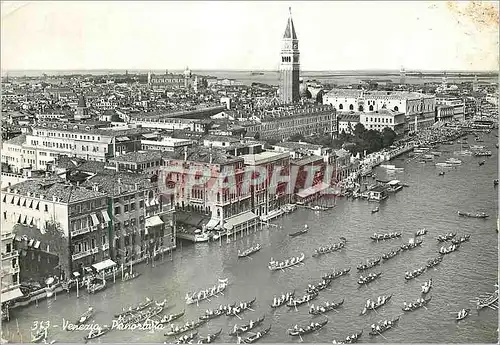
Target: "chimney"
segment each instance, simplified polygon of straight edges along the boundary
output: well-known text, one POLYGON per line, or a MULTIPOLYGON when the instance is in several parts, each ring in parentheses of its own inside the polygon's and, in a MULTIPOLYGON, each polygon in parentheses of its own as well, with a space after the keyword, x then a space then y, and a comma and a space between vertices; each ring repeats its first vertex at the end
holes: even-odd
POLYGON ((135 189, 137 192, 138 188, 138 183, 135 183, 135 189))
POLYGON ((184 146, 184 161, 187 161, 187 146, 184 146))

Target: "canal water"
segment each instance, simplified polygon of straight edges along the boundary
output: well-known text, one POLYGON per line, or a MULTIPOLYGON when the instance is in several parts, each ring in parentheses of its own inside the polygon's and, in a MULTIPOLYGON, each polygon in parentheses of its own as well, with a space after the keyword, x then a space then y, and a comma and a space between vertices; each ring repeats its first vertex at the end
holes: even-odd
MULTIPOLYGON (((328 313, 329 323, 318 332, 304 336, 304 342, 331 343, 332 339, 342 340, 348 335, 364 329, 360 342, 465 343, 497 343, 498 316, 496 311, 486 308, 478 312, 470 301, 481 294, 493 292, 498 278, 498 235, 496 231, 497 192, 492 180, 497 178, 498 152, 494 145, 498 140, 493 133, 482 135, 484 143, 493 153, 493 157, 456 157, 464 161, 463 165, 446 171, 445 176, 438 176, 439 169, 432 163, 406 162, 405 157, 395 159, 392 164, 405 168, 403 172, 388 175, 382 167, 375 170, 378 179, 397 179, 410 185, 380 204, 380 212, 371 214, 375 204, 360 200, 337 199, 335 208, 321 213, 302 209, 273 222, 278 227, 269 227, 228 243, 185 244, 175 252, 171 262, 168 256, 154 267, 143 265, 135 267, 143 276, 129 282, 118 283, 95 295, 83 292, 77 300, 75 292, 58 294, 56 298, 11 312, 12 320, 3 325, 3 337, 11 341, 30 341, 30 329, 35 321, 51 321, 48 341, 54 339, 60 342, 81 342, 87 331, 62 331, 63 319, 73 322, 91 305, 97 310, 94 323, 111 325, 112 315, 121 311, 122 307, 143 301, 146 296, 159 300, 166 298, 171 307, 165 313, 176 313, 185 309, 186 313, 178 322, 194 321, 208 309, 222 304, 258 298, 253 311, 244 312, 241 319, 225 317, 212 320, 197 330, 203 336, 224 329, 218 342, 232 343, 237 341, 227 334, 235 323, 244 324, 265 314, 264 327, 272 323, 272 331, 261 342, 299 342, 288 335, 286 330, 296 324, 307 324, 312 319, 305 304, 296 311, 285 306, 275 310, 269 307, 274 295, 295 289, 300 296, 309 283, 318 282, 323 274, 351 266, 351 274, 334 280, 329 289, 321 292, 315 303, 346 300, 337 312, 328 313), (356 266, 363 260, 377 257, 406 242, 420 228, 428 229, 422 247, 403 253, 369 271, 384 273, 367 287, 358 287, 356 266), (445 256, 442 263, 413 281, 405 282, 404 272, 422 267, 427 260, 437 256, 440 245, 435 237, 450 232, 471 235, 470 241, 463 244, 458 251, 445 256), (433 278, 432 300, 426 308, 402 315, 399 326, 376 337, 369 337, 369 325, 379 320, 388 319, 401 315, 403 302, 408 302, 420 297, 420 287, 428 278, 433 278), (207 288, 216 283, 218 278, 228 278, 230 283, 223 296, 195 305, 184 305, 185 292, 207 288), (270 258, 283 259, 306 253, 304 265, 282 272, 270 272, 266 266, 270 258), (392 300, 377 311, 363 316, 359 315, 366 300, 384 294, 393 294, 392 300), (339 241, 339 237, 347 237, 346 249, 316 258, 310 257, 315 248, 339 241), (375 232, 393 232, 403 232, 403 238, 377 243, 368 237, 375 232), (262 250, 249 258, 239 259, 236 252, 257 243, 263 244, 262 250), (458 217, 457 210, 470 212, 483 211, 491 215, 487 220, 458 217), (472 314, 457 324, 454 313, 463 308, 472 308, 472 314), (307 223, 309 233, 291 239, 287 234, 304 228, 307 223), (484 158, 486 162, 482 167, 477 164, 484 158), (21 334, 17 334, 16 319, 21 334)), ((164 342, 163 331, 113 331, 91 342, 164 342)), ((460 145, 440 146, 444 154, 435 161, 443 161, 453 155, 453 151, 460 150, 460 145)), ((478 145, 470 135, 469 143, 478 145)))

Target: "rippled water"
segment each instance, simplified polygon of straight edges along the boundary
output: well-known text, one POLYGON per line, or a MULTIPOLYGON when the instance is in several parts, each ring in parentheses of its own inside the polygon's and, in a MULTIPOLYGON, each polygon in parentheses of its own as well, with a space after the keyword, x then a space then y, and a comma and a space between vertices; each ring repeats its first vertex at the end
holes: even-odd
MULTIPOLYGON (((13 341, 21 340, 16 333, 16 317, 24 341, 29 341, 31 324, 36 320, 50 320, 54 326, 49 333, 49 340, 79 342, 86 333, 61 331, 62 318, 73 321, 91 305, 96 308, 95 323, 110 324, 112 316, 126 306, 142 301, 147 296, 160 300, 166 297, 172 307, 165 313, 174 313, 186 308, 186 314, 179 322, 194 320, 206 310, 221 304, 257 298, 254 310, 242 314, 244 321, 225 317, 213 320, 199 329, 199 334, 204 336, 224 328, 219 342, 236 342, 227 333, 236 321, 242 324, 265 314, 264 327, 272 322, 272 331, 260 342, 299 342, 286 334, 286 329, 297 323, 307 323, 310 319, 307 306, 298 307, 298 311, 284 307, 273 311, 269 306, 274 294, 296 289, 300 295, 310 282, 317 282, 322 275, 335 269, 352 267, 350 275, 334 280, 330 288, 321 292, 315 303, 345 299, 344 305, 335 312, 328 313, 329 322, 321 331, 303 337, 305 342, 330 342, 334 339, 341 340, 350 334, 363 329, 364 333, 359 342, 389 342, 492 343, 497 341, 497 312, 487 308, 477 312, 470 300, 483 293, 493 292, 497 277, 498 234, 495 230, 498 205, 497 192, 492 180, 497 177, 498 153, 494 146, 497 138, 491 133, 482 145, 488 145, 494 154, 490 158, 461 157, 465 164, 455 169, 448 169, 445 176, 438 176, 439 170, 432 163, 422 164, 415 161, 407 164, 400 158, 393 162, 406 171, 388 176, 383 169, 377 168, 377 178, 384 179, 396 178, 410 185, 381 204, 379 213, 370 214, 374 205, 365 201, 338 199, 334 209, 322 213, 301 209, 275 222, 279 227, 267 228, 229 243, 185 245, 174 254, 172 262, 167 258, 156 266, 137 266, 143 276, 127 283, 119 283, 95 295, 82 294, 78 300, 75 293, 59 295, 54 299, 29 307, 12 311, 12 321, 3 325, 4 337, 13 341), (358 287, 356 265, 366 258, 374 258, 397 247, 424 226, 429 230, 422 247, 403 253, 369 271, 383 273, 381 277, 367 287, 358 287), (440 246, 435 237, 448 232, 471 233, 471 241, 463 244, 457 252, 447 255, 437 268, 426 272, 417 280, 405 282, 404 271, 421 267, 427 260, 436 256, 440 246), (384 333, 384 337, 369 337, 368 332, 370 323, 402 314, 402 304, 420 297, 420 285, 432 276, 434 284, 430 294, 433 298, 428 307, 403 315, 397 327, 384 333), (197 305, 184 305, 184 293, 212 286, 218 278, 229 278, 230 284, 223 296, 197 305), (302 253, 307 255, 304 265, 284 272, 271 272, 266 268, 270 257, 282 259, 302 253), (365 299, 393 293, 392 300, 377 311, 364 316, 359 315, 365 299), (348 239, 346 249, 316 258, 311 257, 314 248, 337 241, 342 235, 348 239), (375 232, 398 231, 403 233, 403 238, 374 244, 368 236, 375 232), (236 251, 260 242, 264 247, 250 259, 238 259, 236 251), (485 211, 491 215, 490 220, 458 218, 457 211, 485 211), (453 313, 462 308, 472 308, 472 315, 459 323, 455 322, 453 313), (307 234, 292 238, 287 234, 303 228, 305 223, 310 227, 307 234), (484 167, 476 164, 486 158, 484 167)), ((166 340, 161 330, 150 334, 144 331, 112 331, 93 342, 162 342, 166 340)), ((452 153, 459 145, 440 147, 452 153)), ((445 153, 438 161, 443 161, 452 154, 445 153)))

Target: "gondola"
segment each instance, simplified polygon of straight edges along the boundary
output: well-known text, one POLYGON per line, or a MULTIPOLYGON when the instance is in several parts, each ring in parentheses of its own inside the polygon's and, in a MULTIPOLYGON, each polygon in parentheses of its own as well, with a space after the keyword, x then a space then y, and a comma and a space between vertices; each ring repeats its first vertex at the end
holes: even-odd
POLYGON ((379 277, 381 276, 382 272, 380 272, 370 275, 366 276, 368 277, 363 277, 361 276, 357 283, 360 285, 366 285, 375 280, 379 277))
POLYGON ((299 257, 293 257, 282 262, 280 262, 274 261, 271 257, 271 260, 268 265, 269 270, 273 271, 285 269, 289 267, 294 266, 303 262, 305 258, 305 256, 303 252, 299 257))
POLYGON ((412 272, 405 272, 405 280, 409 281, 421 275, 425 272, 426 268, 427 267, 422 267, 412 272))
POLYGON ((94 309, 91 307, 89 307, 89 308, 86 312, 81 315, 79 319, 75 322, 75 325, 78 326, 83 324, 87 322, 94 314, 94 309))
POLYGON ((306 228, 304 229, 303 229, 299 231, 292 233, 289 234, 290 237, 295 237, 308 232, 308 229, 306 228))
POLYGON ((111 327, 109 326, 105 325, 96 330, 97 331, 92 330, 88 335, 83 338, 85 342, 85 343, 89 340, 97 338, 107 333, 111 330, 111 327))
POLYGON ((254 321, 251 320, 248 324, 238 327, 234 329, 228 333, 230 336, 237 336, 241 334, 249 331, 260 325, 265 319, 265 316, 263 316, 258 319, 254 321))
POLYGON ((489 217, 489 215, 483 212, 474 214, 473 213, 457 211, 459 216, 467 217, 472 218, 485 218, 489 217))
POLYGON ((316 294, 306 294, 300 298, 298 299, 293 299, 289 301, 288 301, 286 305, 290 308, 293 308, 309 302, 315 299, 318 295, 318 293, 314 293, 316 294))
POLYGON ((441 172, 439 172, 438 175, 440 176, 444 176, 445 174, 445 172, 443 171, 441 172))
POLYGON ((41 341, 46 339, 47 337, 47 328, 42 328, 34 335, 32 335, 31 343, 37 343, 41 341))
POLYGON ((322 247, 315 249, 315 251, 312 256, 315 257, 317 257, 321 255, 334 252, 339 250, 345 247, 345 241, 340 241, 342 242, 339 242, 327 247, 322 247))
POLYGON ((408 305, 405 305, 402 309, 403 311, 407 311, 410 312, 421 308, 422 307, 426 306, 431 300, 432 299, 432 295, 430 298, 425 299, 424 298, 422 302, 415 302, 408 305))
POLYGON ((380 264, 381 258, 380 256, 378 259, 370 261, 368 260, 369 261, 365 264, 361 264, 357 266, 357 269, 360 271, 368 269, 376 266, 380 264))
POLYGON ((422 236, 427 234, 427 229, 423 228, 425 229, 422 229, 418 230, 415 234, 415 236, 422 236))
POLYGON ((99 284, 93 284, 88 287, 88 292, 92 294, 96 293, 105 289, 106 287, 106 282, 104 279, 103 282, 99 284))
POLYGON ((127 281, 132 280, 139 277, 140 275, 141 277, 141 273, 135 272, 131 274, 127 273, 125 273, 125 275, 123 279, 122 280, 123 282, 127 281))
POLYGON ((431 268, 437 266, 438 264, 442 262, 443 258, 442 256, 439 256, 435 258, 428 261, 426 265, 427 268, 431 268))
POLYGON ((219 279, 219 283, 215 285, 208 289, 200 291, 196 293, 191 294, 187 293, 185 298, 186 300, 186 304, 191 304, 198 303, 204 300, 208 299, 221 293, 227 288, 228 284, 228 279, 219 279))
POLYGON ((430 279, 422 285, 421 290, 422 288, 422 294, 427 294, 429 292, 432 287, 432 282, 433 284, 432 278, 430 279))
POLYGON ((459 321, 465 319, 470 313, 471 309, 465 309, 461 310, 461 311, 457 313, 456 321, 459 321), (464 312, 461 315, 461 313, 463 310, 464 312))
POLYGON ((336 303, 334 302, 330 304, 322 306, 317 306, 315 309, 312 305, 309 311, 309 314, 316 315, 321 315, 338 308, 339 307, 343 305, 344 301, 344 299, 342 299, 342 301, 336 303))
POLYGON ((386 240, 393 239, 401 237, 401 233, 394 232, 396 233, 382 234, 375 234, 369 237, 373 240, 376 241, 381 241, 386 240))
POLYGON ((294 328, 289 330, 288 334, 291 336, 300 336, 314 332, 320 329, 325 326, 328 322, 328 319, 322 320, 324 321, 314 323, 313 321, 312 323, 304 328, 300 328, 296 325, 294 328))
POLYGON ((379 207, 374 208, 376 209, 372 209, 371 213, 373 214, 374 213, 379 212, 379 207))
POLYGON ((166 324, 171 322, 181 317, 185 314, 185 310, 184 310, 181 312, 176 314, 164 315, 162 319, 159 322, 159 324, 166 324))
POLYGON ((347 337, 346 338, 344 341, 338 341, 338 342, 335 340, 332 341, 332 344, 348 344, 357 343, 359 339, 363 333, 363 329, 359 332, 347 337))
POLYGON ((399 247, 397 250, 394 250, 388 253, 382 255, 382 259, 386 261, 396 256, 401 250, 399 247))
POLYGON ((377 336, 394 327, 401 317, 399 315, 398 317, 392 320, 385 320, 385 325, 384 322, 380 322, 376 325, 377 326, 373 325, 372 330, 368 333, 372 336, 377 336), (378 325, 379 329, 376 329, 378 325))
POLYGON ((321 278, 326 279, 333 280, 340 277, 344 275, 346 275, 350 272, 351 268, 347 268, 339 271, 334 271, 334 272, 330 274, 326 274, 321 278))
POLYGON ((238 257, 240 258, 247 257, 254 253, 259 251, 262 247, 260 244, 258 244, 255 246, 247 249, 242 252, 241 253, 238 249, 238 257))
POLYGON ((451 240, 456 236, 456 233, 449 233, 445 235, 439 235, 437 238, 437 239, 439 242, 443 242, 451 240))
MULTIPOLYGON (((381 301, 379 302, 374 302, 372 307, 372 304, 370 304, 364 307, 363 311, 359 314, 361 315, 365 315, 368 311, 369 310, 375 310, 386 304, 392 297, 392 293, 391 295, 379 296, 381 297, 381 301)), ((369 301, 370 300, 366 301, 369 302, 369 301)))
POLYGON ((113 315, 116 317, 116 318, 125 316, 133 313, 138 312, 147 308, 151 305, 153 301, 151 299, 147 298, 146 297, 146 301, 141 303, 134 307, 129 307, 129 310, 125 310, 121 313, 113 315))
POLYGON ((454 244, 458 244, 469 241, 470 237, 470 234, 466 234, 468 235, 462 236, 459 238, 458 239, 456 238, 451 241, 453 245, 454 244))
POLYGON ((478 162, 479 167, 480 166, 484 165, 486 161, 485 160, 481 160, 483 161, 478 162))
POLYGON ((200 315, 199 320, 210 320, 221 316, 226 315, 227 311, 235 306, 235 303, 234 303, 230 305, 226 305, 213 310, 208 309, 205 313, 206 314, 201 316, 200 315))
POLYGON ((443 247, 442 246, 439 250, 439 254, 444 255, 449 254, 455 251, 459 248, 460 245, 458 244, 453 244, 447 248, 443 247))
POLYGON ((192 340, 197 336, 198 332, 196 331, 197 332, 193 332, 187 335, 182 336, 174 343, 177 344, 186 344, 191 343, 192 340))
POLYGON ((419 241, 411 243, 401 245, 401 249, 404 251, 409 250, 411 250, 418 247, 422 245, 423 241, 419 241))
POLYGON ((211 335, 209 334, 208 336, 204 337, 199 340, 198 339, 198 344, 206 344, 214 342, 220 335, 222 332, 222 327, 219 331, 211 335))
POLYGON ((175 336, 195 329, 201 326, 206 323, 206 320, 198 320, 200 321, 188 323, 185 325, 181 327, 177 327, 177 328, 173 325, 171 325, 171 331, 165 333, 164 336, 175 336))
POLYGON ((136 318, 131 322, 136 323, 140 323, 146 320, 156 316, 161 313, 164 309, 166 305, 166 300, 165 300, 161 303, 155 303, 158 305, 155 307, 153 307, 143 312, 136 316, 136 318))
POLYGON ((251 308, 254 303, 255 303, 256 299, 256 297, 253 298, 255 299, 245 302, 241 302, 240 305, 237 305, 231 309, 226 312, 226 316, 236 316, 245 311, 251 308))
POLYGON ((250 336, 243 340, 243 342, 248 344, 253 343, 257 341, 263 337, 267 334, 268 334, 271 329, 271 325, 268 325, 270 326, 266 329, 262 331, 257 332, 257 333, 250 336))
POLYGON ((295 294, 295 289, 294 291, 284 294, 277 298, 275 297, 272 304, 271 303, 271 308, 276 308, 280 307, 288 302, 294 298, 295 294))
POLYGON ((330 279, 323 279, 321 282, 316 285, 313 285, 309 284, 309 285, 305 292, 307 293, 305 294, 312 294, 317 293, 325 289, 329 286, 331 285, 332 280, 330 279))

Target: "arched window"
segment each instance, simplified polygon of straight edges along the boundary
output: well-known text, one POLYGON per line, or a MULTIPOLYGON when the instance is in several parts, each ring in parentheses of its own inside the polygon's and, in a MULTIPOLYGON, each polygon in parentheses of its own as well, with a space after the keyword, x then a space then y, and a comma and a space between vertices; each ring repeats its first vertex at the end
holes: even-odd
POLYGON ((361 105, 358 106, 358 111, 363 111, 364 109, 365 108, 361 105))
POLYGON ((354 108, 353 104, 350 104, 349 106, 349 110, 354 110, 354 108))
POLYGON ((343 110, 343 104, 340 104, 339 106, 339 110, 343 110))
POLYGON ((399 110, 398 106, 395 106, 394 109, 394 111, 398 111, 399 110))
POLYGON ((370 105, 369 107, 369 111, 373 111, 374 107, 373 109, 373 105, 370 105))

